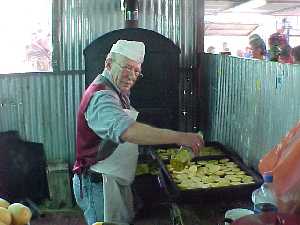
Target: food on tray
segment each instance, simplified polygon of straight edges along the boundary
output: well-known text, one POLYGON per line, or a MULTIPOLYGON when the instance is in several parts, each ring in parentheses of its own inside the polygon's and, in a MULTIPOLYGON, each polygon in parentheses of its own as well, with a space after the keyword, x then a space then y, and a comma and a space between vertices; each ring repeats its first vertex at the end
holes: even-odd
POLYGON ((149 168, 148 164, 144 163, 145 164, 137 164, 136 172, 136 176, 142 175, 144 174, 148 174, 149 172, 149 168))
POLYGON ((199 155, 200 156, 209 156, 220 155, 224 155, 224 152, 223 152, 219 149, 216 147, 210 146, 206 146, 208 147, 203 147, 200 152, 199 155))
POLYGON ((192 157, 188 149, 181 148, 176 154, 171 156, 171 158, 170 163, 174 170, 179 171, 183 170, 185 167, 185 166, 189 164, 192 157))
POLYGON ((144 175, 146 174, 157 175, 159 173, 158 168, 154 165, 150 163, 151 164, 143 163, 138 163, 137 165, 136 172, 136 176, 144 175))
MULTIPOLYGON (((199 153, 198 157, 199 156, 209 156, 224 155, 224 152, 218 148, 214 146, 205 146, 207 147, 203 147, 199 153)), ((166 149, 158 149, 157 152, 160 159, 165 160, 170 160, 173 156, 177 154, 179 150, 179 148, 170 148, 166 149)))
POLYGON ((175 155, 177 153, 178 149, 174 148, 170 148, 168 149, 158 149, 157 152, 160 159, 165 160, 170 160, 172 155, 175 155))
POLYGON ((191 157, 190 150, 183 148, 182 148, 172 157, 174 158, 178 161, 182 162, 183 163, 189 163, 191 159, 191 157))
POLYGON ((175 164, 167 164, 166 167, 174 181, 180 189, 184 190, 189 189, 208 188, 221 187, 254 183, 254 179, 239 168, 239 166, 235 163, 226 158, 224 159, 203 161, 203 160, 186 164, 182 170, 178 170, 172 166, 175 164))

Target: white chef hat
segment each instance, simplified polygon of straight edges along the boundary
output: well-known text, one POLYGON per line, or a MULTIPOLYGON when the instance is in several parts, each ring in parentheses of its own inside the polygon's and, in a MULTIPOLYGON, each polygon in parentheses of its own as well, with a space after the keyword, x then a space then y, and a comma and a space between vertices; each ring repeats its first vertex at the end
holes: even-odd
POLYGON ((110 51, 111 54, 112 52, 120 54, 130 59, 135 61, 140 64, 143 63, 144 59, 145 50, 145 46, 143 42, 134 41, 122 40, 118 40, 112 47, 110 51))

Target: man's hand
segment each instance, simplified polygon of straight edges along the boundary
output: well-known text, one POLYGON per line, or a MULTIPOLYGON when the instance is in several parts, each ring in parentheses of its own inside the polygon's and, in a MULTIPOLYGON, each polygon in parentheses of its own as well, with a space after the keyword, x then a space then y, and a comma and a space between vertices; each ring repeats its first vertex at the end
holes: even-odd
POLYGON ((202 136, 200 134, 196 133, 186 133, 180 132, 178 142, 175 144, 178 144, 180 146, 186 146, 192 149, 195 154, 198 154, 200 150, 204 145, 204 141, 202 136))

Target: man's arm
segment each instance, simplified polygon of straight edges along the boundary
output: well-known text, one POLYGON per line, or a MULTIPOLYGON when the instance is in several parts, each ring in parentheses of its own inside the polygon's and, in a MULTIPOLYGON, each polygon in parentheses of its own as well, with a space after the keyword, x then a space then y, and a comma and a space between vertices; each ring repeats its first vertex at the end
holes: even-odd
POLYGON ((156 128, 142 123, 136 122, 125 113, 121 106, 117 95, 113 91, 104 91, 100 91, 94 94, 86 113, 86 117, 89 127, 99 136, 104 139, 109 139, 119 144, 121 140, 137 144, 145 145, 168 144, 176 144, 191 147, 195 153, 203 146, 203 140, 198 134, 192 133, 188 133, 156 128))
POLYGON ((186 146, 192 148, 194 152, 198 152, 199 148, 203 147, 203 141, 202 137, 197 134, 193 133, 189 133, 181 132, 165 129, 156 128, 139 122, 135 122, 121 135, 121 139, 125 141, 137 144, 145 145, 168 144, 174 144, 186 146))

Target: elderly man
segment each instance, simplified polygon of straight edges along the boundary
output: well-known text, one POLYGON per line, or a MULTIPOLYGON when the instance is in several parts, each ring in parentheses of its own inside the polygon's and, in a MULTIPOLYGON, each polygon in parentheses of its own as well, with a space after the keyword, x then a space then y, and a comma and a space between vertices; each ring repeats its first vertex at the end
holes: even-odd
POLYGON ((138 145, 173 144, 188 146, 196 153, 203 145, 203 140, 198 134, 180 132, 164 129, 159 129, 142 123, 136 122, 138 112, 130 106, 129 95, 130 89, 141 76, 141 65, 143 62, 145 51, 145 47, 142 42, 119 40, 112 47, 106 59, 104 71, 99 75, 95 79, 85 92, 81 101, 77 121, 76 161, 73 170, 74 171, 73 184, 75 197, 78 205, 83 210, 86 221, 90 225, 98 221, 112 222, 118 224, 127 224, 131 223, 134 216, 132 195, 130 186, 134 179, 136 166, 138 157, 138 145))

